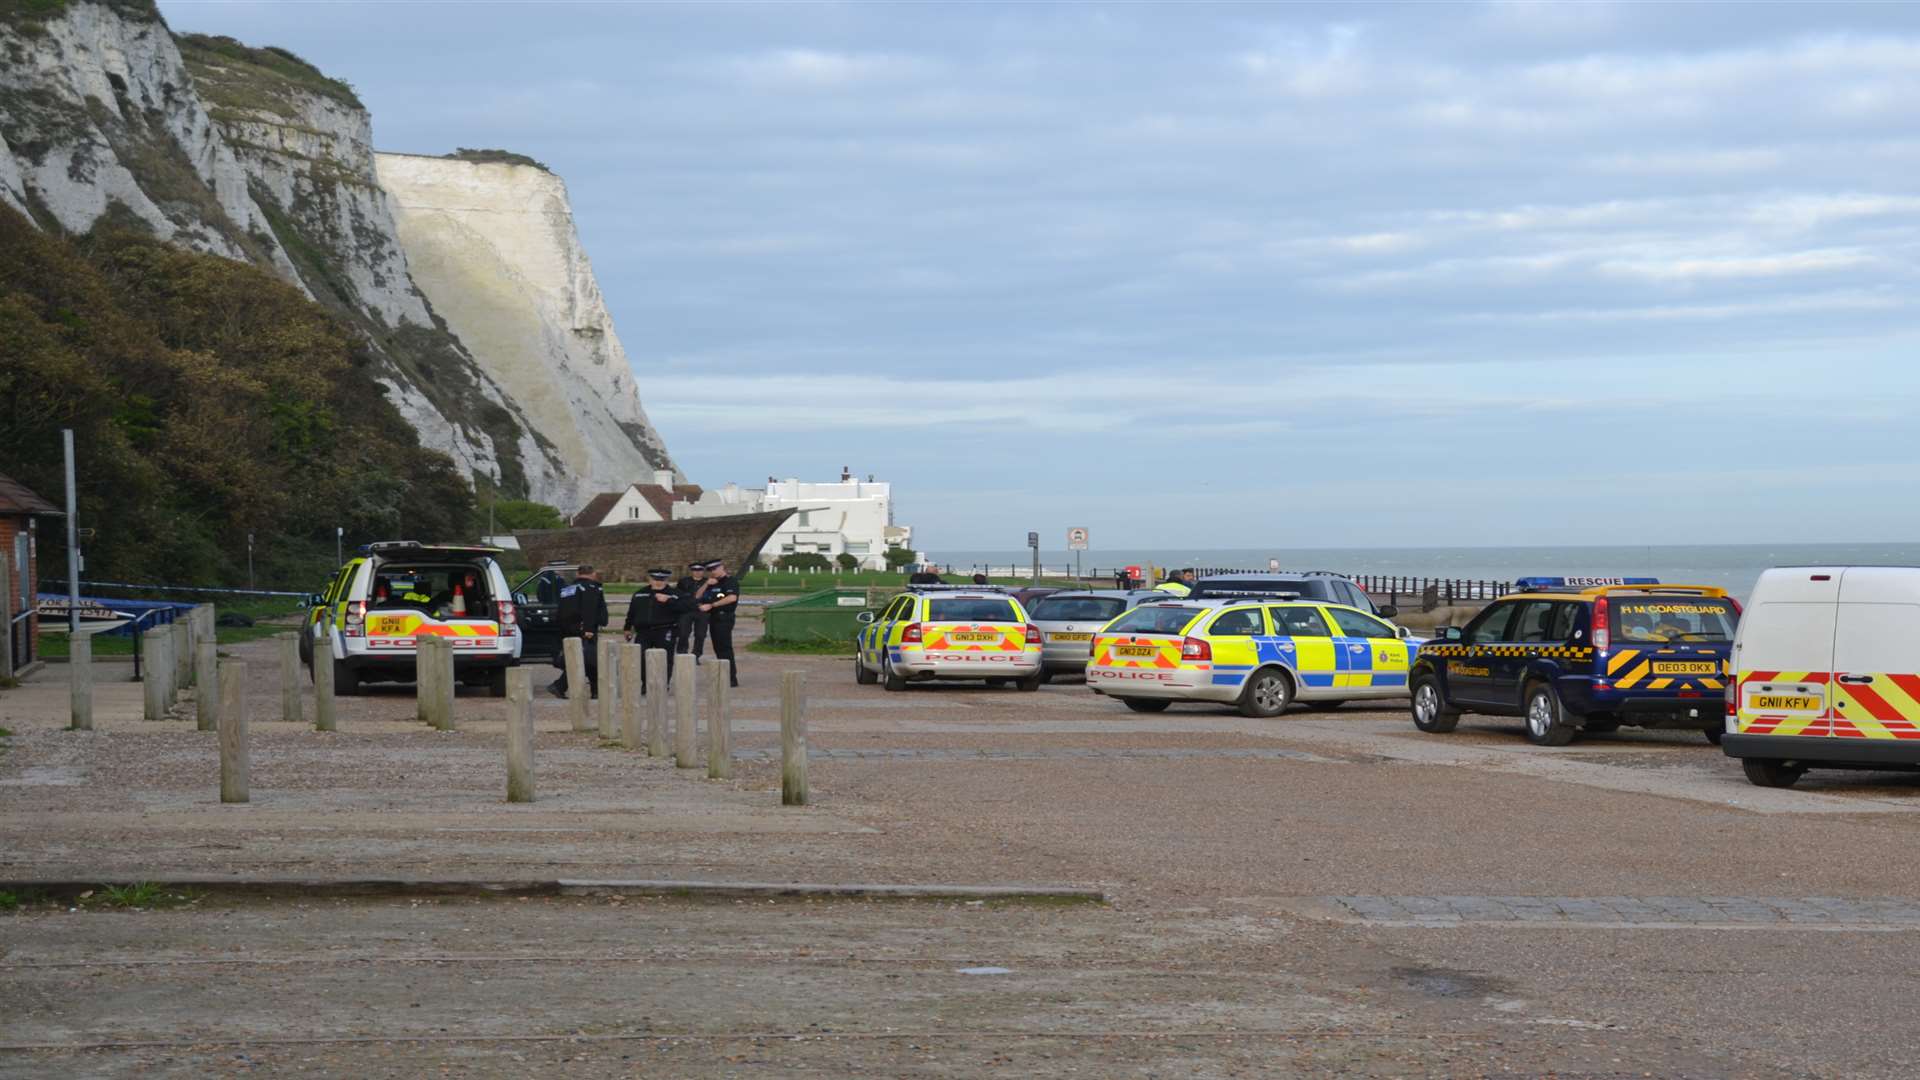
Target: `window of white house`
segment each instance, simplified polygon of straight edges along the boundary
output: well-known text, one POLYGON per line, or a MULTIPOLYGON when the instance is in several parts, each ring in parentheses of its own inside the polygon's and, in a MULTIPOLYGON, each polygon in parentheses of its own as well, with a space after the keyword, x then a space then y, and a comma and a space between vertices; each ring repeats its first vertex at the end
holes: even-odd
POLYGON ((809 526, 810 511, 799 511, 797 514, 797 525, 801 528, 805 528, 809 526))
POLYGON ((870 544, 867 542, 862 542, 848 541, 845 546, 846 553, 858 555, 867 554, 870 550, 870 544))

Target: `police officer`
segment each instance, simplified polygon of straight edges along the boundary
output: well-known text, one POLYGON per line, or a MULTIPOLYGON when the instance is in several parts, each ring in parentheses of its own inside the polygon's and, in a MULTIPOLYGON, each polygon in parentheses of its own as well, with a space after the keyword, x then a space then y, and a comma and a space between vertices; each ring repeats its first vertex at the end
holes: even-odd
POLYGON ((561 589, 556 619, 563 641, 563 647, 554 661, 561 666, 561 674, 549 688, 557 697, 566 698, 569 691, 564 663, 564 639, 571 637, 582 639, 584 667, 591 696, 597 696, 597 636, 609 621, 609 613, 598 574, 592 566, 584 564, 577 569, 575 582, 561 589))
POLYGON ((738 671, 732 643, 732 637, 740 594, 739 584, 727 571, 723 560, 716 559, 707 563, 707 580, 697 597, 697 610, 707 614, 708 629, 716 659, 728 661, 731 686, 738 686, 738 671))
POLYGON ((676 651, 683 655, 691 652, 697 662, 706 634, 706 616, 697 610, 697 595, 705 581, 707 564, 703 560, 689 563, 687 575, 682 577, 674 588, 685 605, 675 630, 676 651))
POLYGON ((1186 597, 1190 595, 1195 584, 1195 572, 1191 569, 1184 569, 1179 571, 1167 580, 1156 586, 1155 590, 1169 593, 1179 597, 1186 597))
MULTIPOLYGON (((671 679, 677 624, 690 604, 671 587, 671 571, 666 569, 649 570, 647 588, 635 593, 631 599, 624 626, 624 638, 630 642, 638 640, 645 649, 663 649, 667 655, 667 675, 671 679)), ((642 692, 646 692, 646 667, 642 664, 642 692)))

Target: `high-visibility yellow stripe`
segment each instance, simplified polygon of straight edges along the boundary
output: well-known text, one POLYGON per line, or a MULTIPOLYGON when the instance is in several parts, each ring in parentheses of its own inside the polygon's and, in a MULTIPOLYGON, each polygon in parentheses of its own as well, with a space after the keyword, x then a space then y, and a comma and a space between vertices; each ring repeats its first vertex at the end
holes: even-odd
POLYGON ((1609 659, 1608 672, 1609 677, 1616 674, 1620 669, 1640 655, 1639 650, 1622 650, 1609 659))

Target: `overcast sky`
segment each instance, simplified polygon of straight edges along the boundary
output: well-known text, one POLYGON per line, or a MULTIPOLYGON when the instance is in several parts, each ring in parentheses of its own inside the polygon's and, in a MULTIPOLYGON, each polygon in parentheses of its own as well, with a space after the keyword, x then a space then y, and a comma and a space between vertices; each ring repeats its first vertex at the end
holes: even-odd
POLYGON ((924 549, 1009 548, 1083 524, 1111 546, 1260 547, 1920 539, 1920 321, 1915 286, 1920 217, 1920 8, 1912 5, 1021 5, 161 2, 172 26, 291 48, 361 91, 383 150, 506 147, 544 160, 568 181, 580 230, 653 417, 689 476, 703 484, 872 472, 896 484, 898 513, 924 549))

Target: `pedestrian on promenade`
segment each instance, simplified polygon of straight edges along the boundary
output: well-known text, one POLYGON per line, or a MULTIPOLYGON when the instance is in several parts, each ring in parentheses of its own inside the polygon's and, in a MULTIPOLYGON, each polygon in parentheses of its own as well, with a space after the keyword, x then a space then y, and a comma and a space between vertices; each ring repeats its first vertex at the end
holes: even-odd
POLYGON ((570 689, 564 664, 564 640, 570 637, 582 639, 585 676, 589 683, 589 694, 597 697, 597 637, 609 620, 609 613, 599 576, 593 566, 584 564, 577 569, 575 581, 561 589, 556 618, 563 644, 554 661, 561 669, 561 675, 548 687, 557 697, 566 698, 570 689))
POLYGON ((697 664, 706 635, 707 617, 697 610, 698 596, 706 577, 704 560, 688 564, 688 573, 680 579, 674 589, 685 604, 675 632, 676 651, 683 655, 691 654, 697 664))
POLYGON ((716 559, 707 564, 707 580, 698 600, 697 608, 708 616, 708 629, 716 659, 729 661, 731 685, 738 687, 738 668, 733 649, 732 638, 740 595, 739 583, 727 572, 724 561, 716 559))
MULTIPOLYGON (((672 572, 668 569, 657 568, 649 571, 647 587, 635 593, 631 599, 624 625, 624 637, 627 642, 639 641, 646 649, 661 649, 667 652, 667 677, 672 678, 676 630, 685 612, 692 605, 671 587, 672 572)), ((647 692, 645 664, 641 668, 643 693, 647 692)))

